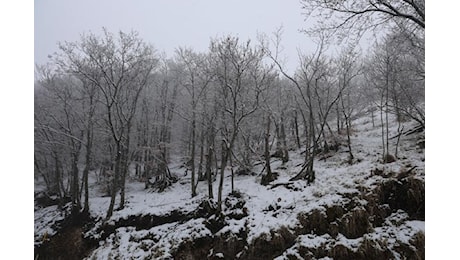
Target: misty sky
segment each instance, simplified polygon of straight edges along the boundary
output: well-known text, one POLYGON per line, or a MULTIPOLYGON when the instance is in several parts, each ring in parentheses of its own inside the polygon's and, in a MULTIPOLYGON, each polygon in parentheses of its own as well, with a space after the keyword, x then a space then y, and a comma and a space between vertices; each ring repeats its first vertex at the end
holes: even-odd
POLYGON ((176 47, 183 46, 191 47, 197 51, 207 51, 211 38, 224 36, 230 33, 239 37, 243 40, 249 39, 256 41, 257 32, 262 32, 270 34, 283 24, 284 30, 283 38, 284 54, 289 57, 288 69, 293 71, 297 63, 297 48, 307 51, 313 51, 314 46, 307 36, 298 31, 307 26, 298 0, 227 0, 136 0, 132 1, 112 0, 80 0, 76 1, 62 0, 35 0, 34 5, 34 59, 35 63, 44 64, 47 60, 48 55, 57 51, 57 41, 79 41, 80 34, 89 31, 100 34, 104 26, 111 32, 137 30, 141 38, 150 43, 158 50, 166 52, 168 57, 172 56, 176 47))

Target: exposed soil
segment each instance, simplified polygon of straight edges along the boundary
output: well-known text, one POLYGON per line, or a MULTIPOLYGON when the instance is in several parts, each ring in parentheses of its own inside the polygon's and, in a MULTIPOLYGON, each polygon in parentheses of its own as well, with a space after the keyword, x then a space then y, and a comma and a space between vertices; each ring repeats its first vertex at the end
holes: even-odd
POLYGON ((87 214, 82 213, 75 215, 71 215, 59 223, 59 230, 57 234, 51 237, 44 237, 44 242, 41 246, 34 248, 34 259, 36 260, 40 259, 65 260, 73 260, 82 259, 88 255, 98 244, 97 242, 90 239, 85 239, 83 235, 88 223, 91 223, 92 221, 87 214))
POLYGON ((105 223, 97 229, 97 233, 101 235, 99 240, 104 240, 117 229, 121 227, 126 227, 130 226, 134 227, 138 230, 149 229, 153 227, 165 224, 177 222, 181 223, 189 220, 195 217, 201 217, 194 214, 194 212, 190 213, 186 213, 179 211, 175 210, 165 215, 132 215, 127 218, 120 219, 114 223, 105 223))
MULTIPOLYGON (((93 228, 96 223, 85 214, 81 214, 72 218, 69 217, 60 223, 57 234, 46 239, 43 244, 35 249, 35 259, 60 259, 65 260, 82 259, 90 254, 91 251, 96 248, 98 242, 88 237, 84 237, 84 233, 93 228)), ((121 219, 111 224, 105 223, 98 228, 96 233, 100 234, 100 240, 104 240, 118 228, 121 227, 132 226, 139 230, 144 229, 148 229, 152 227, 169 223, 180 222, 184 222, 196 217, 202 217, 203 211, 197 211, 190 213, 185 213, 178 211, 173 211, 166 215, 161 216, 153 215, 130 216, 125 219, 121 219)))

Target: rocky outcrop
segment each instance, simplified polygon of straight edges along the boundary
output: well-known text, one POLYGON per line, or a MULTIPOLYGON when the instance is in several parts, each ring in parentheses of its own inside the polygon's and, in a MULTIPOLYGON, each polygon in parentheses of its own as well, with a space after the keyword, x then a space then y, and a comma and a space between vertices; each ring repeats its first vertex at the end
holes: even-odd
MULTIPOLYGON (((288 259, 296 259, 294 255, 290 255, 286 250, 295 247, 297 253, 305 259, 315 259, 325 257, 336 259, 394 259, 396 254, 405 259, 424 259, 424 232, 419 232, 410 239, 409 244, 402 241, 397 241, 390 247, 386 238, 376 239, 366 235, 372 233, 375 228, 383 226, 390 214, 405 212, 410 220, 424 220, 424 181, 411 176, 403 179, 388 178, 371 190, 360 188, 360 193, 342 194, 346 199, 344 203, 315 209, 309 212, 300 213, 297 217, 299 225, 295 229, 290 229, 284 226, 255 238, 250 244, 246 240, 248 230, 243 230, 237 234, 226 233, 222 235, 206 238, 206 242, 200 241, 189 242, 179 248, 175 254, 176 259, 272 259, 283 254, 288 259), (314 237, 325 237, 324 242, 313 246, 308 246, 298 242, 299 238, 307 235, 314 237), (352 240, 358 241, 355 248, 346 245, 340 242, 339 236, 352 240)), ((392 223, 397 225, 402 223, 392 223)))

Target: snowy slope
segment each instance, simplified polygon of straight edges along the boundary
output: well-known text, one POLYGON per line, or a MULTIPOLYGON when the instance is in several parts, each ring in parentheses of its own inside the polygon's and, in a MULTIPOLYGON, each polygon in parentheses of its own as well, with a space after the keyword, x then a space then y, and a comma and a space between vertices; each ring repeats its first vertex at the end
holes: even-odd
MULTIPOLYGON (((347 165, 346 146, 341 147, 340 151, 315 162, 316 181, 309 186, 303 181, 288 182, 300 170, 303 158, 299 151, 290 151, 290 161, 284 165, 278 160, 272 160, 272 169, 279 173, 279 178, 268 186, 260 186, 260 176, 236 176, 235 187, 242 197, 245 206, 234 208, 239 199, 230 196, 230 171, 226 172, 224 195, 228 202, 224 209, 227 214, 243 211, 238 218, 227 217, 223 228, 215 232, 211 231, 208 224, 210 220, 205 217, 190 217, 180 221, 173 221, 159 225, 153 225, 149 228, 139 228, 134 225, 116 226, 124 220, 133 219, 143 216, 164 216, 173 212, 185 216, 191 216, 207 196, 206 182, 198 183, 198 196, 191 198, 189 177, 182 177, 179 181, 162 193, 147 192, 144 188, 144 184, 132 181, 127 183, 127 204, 123 210, 116 211, 108 222, 101 224, 109 204, 110 197, 92 197, 90 201, 92 217, 100 221, 85 233, 85 237, 98 240, 104 238, 87 259, 171 259, 189 243, 196 243, 201 240, 207 242, 220 238, 238 237, 246 247, 255 246, 262 237, 266 241, 274 241, 281 226, 296 236, 291 243, 284 242, 276 259, 304 259, 308 251, 317 256, 323 255, 321 250, 326 252, 338 251, 339 245, 346 247, 352 252, 357 252, 366 243, 376 244, 387 249, 394 259, 404 259, 396 248, 403 242, 410 248, 410 240, 419 232, 424 233, 424 221, 411 219, 406 212, 400 210, 392 213, 377 227, 372 226, 362 237, 350 238, 339 232, 333 235, 314 231, 304 235, 305 224, 300 216, 317 212, 324 215, 335 206, 344 208, 354 205, 349 210, 367 209, 366 194, 380 187, 382 183, 413 166, 416 166, 411 177, 424 182, 424 150, 417 147, 417 134, 401 137, 398 161, 388 164, 381 164, 381 130, 379 126, 373 127, 369 117, 362 117, 353 122, 352 148, 355 156, 355 164, 347 165), (115 229, 111 234, 101 232, 103 225, 113 225, 115 229), (379 169, 382 174, 373 174, 374 169, 379 169)), ((56 232, 52 229, 53 219, 59 219, 59 215, 53 207, 35 210, 35 242, 38 246, 46 231, 50 236, 56 232)), ((208 258, 230 258, 223 252, 218 252, 216 245, 212 248, 205 247, 208 258)), ((233 257, 245 258, 252 249, 244 249, 233 257)), ((179 176, 183 176, 183 170, 172 164, 171 171, 179 176)), ((393 124, 390 130, 392 136, 397 135, 397 125, 393 124)), ((341 221, 345 222, 349 214, 344 211, 341 221)), ((409 129, 415 123, 407 122, 404 129, 409 129)), ((263 166, 257 166, 253 172, 260 173, 263 166)), ((218 182, 214 182, 214 191, 217 191, 218 182)), ((327 252, 323 259, 330 259, 327 252)), ((392 148, 397 139, 392 139, 392 148)))

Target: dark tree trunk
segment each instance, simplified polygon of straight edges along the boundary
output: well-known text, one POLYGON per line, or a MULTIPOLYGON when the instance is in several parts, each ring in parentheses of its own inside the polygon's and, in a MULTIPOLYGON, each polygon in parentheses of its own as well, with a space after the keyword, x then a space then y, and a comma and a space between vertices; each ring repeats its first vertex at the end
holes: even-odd
POLYGON ((351 136, 350 138, 351 133, 350 124, 350 118, 348 116, 344 115, 345 117, 346 128, 347 134, 347 143, 349 156, 348 163, 351 164, 353 163, 354 157, 353 152, 352 154, 351 140, 351 136))
POLYGON ((195 164, 195 153, 196 147, 195 142, 196 136, 195 129, 196 131, 195 112, 195 108, 191 108, 193 109, 192 116, 192 120, 191 139, 191 187, 191 194, 192 198, 196 196, 196 184, 195 177, 196 173, 195 164))
POLYGON ((86 147, 85 162, 85 167, 83 173, 83 186, 85 194, 84 201, 84 207, 83 211, 86 213, 90 212, 89 211, 89 189, 88 185, 89 171, 91 167, 92 161, 92 156, 93 134, 93 117, 95 110, 95 108, 93 104, 93 99, 91 95, 90 100, 90 109, 88 117, 88 121, 86 129, 86 144, 85 149, 86 147))
MULTIPOLYGON (((72 214, 78 214, 81 208, 81 203, 79 193, 79 181, 80 181, 79 177, 79 173, 78 162, 79 160, 82 143, 81 142, 72 140, 72 142, 71 140, 73 152, 72 159, 72 181, 71 190, 72 210, 72 214)), ((80 137, 79 136, 80 141, 84 135, 84 134, 83 130, 80 137)))
MULTIPOLYGON (((235 192, 234 191, 234 176, 233 161, 233 156, 234 155, 230 154, 229 157, 230 166, 231 172, 231 193, 235 192)), ((231 150, 230 152, 231 153, 231 150)))
POLYGON ((222 140, 221 151, 221 165, 219 182, 218 197, 218 207, 217 209, 219 214, 222 210, 222 199, 223 185, 224 179, 225 169, 227 165, 229 152, 230 149, 225 140, 222 140))
POLYGON ((78 161, 79 153, 75 150, 74 153, 72 161, 72 181, 71 190, 72 210, 72 214, 74 214, 78 213, 81 207, 79 196, 79 176, 78 161))
POLYGON ((213 148, 212 144, 213 143, 208 141, 208 153, 206 156, 206 169, 205 171, 207 179, 208 187, 208 195, 210 199, 213 199, 213 193, 212 168, 213 148))
POLYGON ((122 150, 122 146, 121 148, 120 140, 116 145, 115 170, 114 168, 114 170, 111 188, 110 192, 111 196, 109 207, 107 212, 106 219, 108 219, 112 216, 114 208, 116 196, 119 186, 119 178, 121 170, 122 150))
POLYGON ((295 134, 296 142, 299 150, 301 147, 300 138, 299 134, 299 130, 298 119, 297 110, 295 110, 294 113, 294 122, 295 130, 295 134))
POLYGON ((192 198, 196 196, 197 195, 196 190, 197 183, 196 180, 196 168, 195 164, 196 150, 196 109, 195 92, 193 76, 192 77, 192 108, 191 137, 191 190, 191 194, 192 198))
POLYGON ((381 128, 382 150, 382 161, 384 162, 386 157, 385 134, 384 136, 385 131, 384 128, 383 111, 383 97, 382 95, 382 100, 380 108, 380 114, 381 128))
POLYGON ((129 149, 130 148, 126 147, 123 149, 122 156, 122 162, 120 184, 119 182, 120 190, 120 202, 119 209, 123 209, 125 205, 125 191, 126 177, 129 173, 129 149))
POLYGON ((91 166, 92 160, 91 161, 92 153, 92 134, 89 130, 87 133, 86 153, 85 158, 85 167, 83 173, 83 177, 84 181, 83 183, 85 196, 84 199, 84 207, 83 211, 85 212, 89 212, 89 190, 88 183, 89 171, 91 166))
POLYGON ((304 127, 305 141, 305 148, 304 163, 307 163, 309 159, 310 155, 310 141, 309 132, 308 130, 309 126, 304 115, 302 113, 304 127))
POLYGON ((337 103, 336 106, 336 115, 337 131, 339 135, 341 130, 340 123, 340 114, 339 103, 337 103))
POLYGON ((348 154, 349 152, 348 164, 352 165, 354 158, 354 156, 352 152, 351 141, 351 118, 351 113, 349 114, 347 113, 345 105, 343 98, 341 98, 342 110, 344 117, 346 126, 347 138, 348 154))
POLYGON ((270 161, 270 140, 269 142, 270 134, 270 125, 271 121, 269 116, 267 116, 267 125, 265 133, 264 143, 264 147, 265 167, 266 173, 263 177, 262 175, 261 184, 264 185, 268 185, 274 178, 273 179, 273 174, 271 170, 270 161))
POLYGON ((399 158, 398 157, 398 149, 400 141, 400 139, 403 133, 404 127, 405 126, 401 126, 401 122, 398 121, 398 132, 397 141, 395 147, 395 159, 399 158))
POLYGON ((203 174, 204 153, 204 134, 202 129, 200 139, 200 157, 199 162, 197 176, 198 174, 198 181, 202 181, 206 178, 205 177, 203 174))

